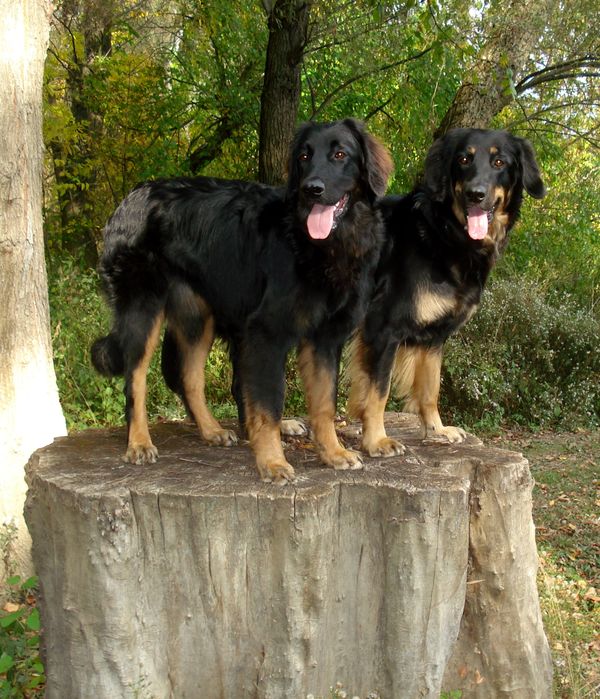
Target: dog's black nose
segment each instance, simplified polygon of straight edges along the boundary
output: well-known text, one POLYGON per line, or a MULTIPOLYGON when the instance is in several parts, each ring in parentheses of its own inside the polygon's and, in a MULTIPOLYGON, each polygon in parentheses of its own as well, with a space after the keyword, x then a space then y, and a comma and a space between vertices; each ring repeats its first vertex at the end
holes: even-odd
POLYGON ((465 195, 468 201, 474 203, 480 203, 484 199, 486 195, 486 191, 483 187, 473 186, 465 189, 465 195))
POLYGON ((309 195, 317 197, 322 195, 325 189, 324 183, 321 179, 317 178, 312 178, 304 182, 302 187, 304 192, 309 195))

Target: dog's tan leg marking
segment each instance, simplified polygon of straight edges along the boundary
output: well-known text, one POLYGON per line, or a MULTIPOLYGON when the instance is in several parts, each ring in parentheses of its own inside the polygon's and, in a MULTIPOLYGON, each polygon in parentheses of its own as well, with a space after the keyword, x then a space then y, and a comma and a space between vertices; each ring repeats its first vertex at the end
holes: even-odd
POLYGON ((405 450, 403 445, 397 440, 387 436, 384 424, 384 418, 385 408, 390 390, 389 382, 383 396, 379 391, 364 368, 365 364, 364 358, 365 350, 361 336, 352 341, 349 366, 350 380, 350 391, 347 409, 351 418, 362 420, 362 440, 361 449, 372 457, 387 457, 402 454, 405 450))
POLYGON ((156 319, 147 339, 144 353, 140 361, 132 373, 131 382, 131 414, 128 429, 128 445, 124 460, 133 464, 154 463, 158 456, 158 451, 151 441, 146 410, 147 373, 151 360, 160 338, 160 334, 165 313, 161 313, 156 319))
POLYGON ((224 429, 214 417, 207 406, 205 395, 205 369, 206 361, 214 340, 214 318, 211 314, 204 318, 204 330, 200 339, 195 343, 188 342, 179 331, 175 332, 183 357, 182 376, 183 387, 187 403, 203 439, 213 445, 231 446, 237 443, 237 436, 232 430, 224 429))
POLYGON ((408 406, 411 411, 419 414, 422 424, 422 438, 435 438, 442 437, 451 442, 463 442, 467 434, 461 428, 450 426, 444 426, 440 417, 438 408, 443 348, 427 348, 419 347, 416 352, 414 380, 408 406))
POLYGON ((294 480, 295 476, 294 469, 287 461, 284 454, 280 435, 281 425, 264 411, 252 405, 251 401, 245 400, 246 416, 246 426, 250 443, 256 457, 256 466, 263 481, 268 482, 274 482, 281 485, 294 480))
POLYGON ((319 450, 321 460, 327 465, 337 470, 358 469, 362 468, 362 458, 358 452, 344 448, 337 437, 334 421, 336 408, 335 403, 335 376, 329 368, 319 365, 312 345, 304 344, 300 349, 298 357, 299 368, 305 388, 308 412, 314 440, 319 450))
POLYGON ((362 449, 372 457, 389 457, 403 454, 405 449, 401 442, 393 438, 387 436, 384 424, 384 417, 385 409, 389 395, 389 384, 386 393, 381 395, 375 385, 371 385, 362 418, 363 428, 362 449))

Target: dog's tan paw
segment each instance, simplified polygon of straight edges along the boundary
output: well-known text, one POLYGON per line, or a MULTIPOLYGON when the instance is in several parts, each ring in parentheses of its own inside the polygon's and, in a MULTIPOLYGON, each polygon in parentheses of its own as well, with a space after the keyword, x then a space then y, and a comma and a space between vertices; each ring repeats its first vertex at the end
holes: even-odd
POLYGON ((150 442, 149 444, 129 444, 126 453, 123 458, 123 461, 133 464, 140 465, 156 462, 158 457, 158 451, 154 445, 150 442))
POLYGON ((371 444, 367 444, 363 442, 362 448, 370 457, 381 457, 385 458, 402 455, 405 451, 405 446, 400 442, 390 437, 386 437, 376 441, 371 444))
POLYGON ((236 445, 238 441, 237 436, 234 431, 226 429, 221 429, 219 430, 207 435, 203 438, 210 444, 216 446, 223 446, 227 447, 236 445))
POLYGON ((440 428, 427 427, 425 433, 424 440, 441 441, 446 441, 452 443, 462 443, 467 437, 467 433, 462 428, 451 426, 443 426, 440 428))
POLYGON ((299 436, 306 435, 308 431, 306 426, 302 421, 294 419, 284 419, 281 423, 281 434, 285 436, 299 436))
POLYGON ((274 460, 262 464, 257 461, 257 466, 262 482, 273 483, 279 485, 284 485, 295 480, 295 472, 292 466, 286 461, 274 460))
POLYGON ((320 452, 321 459, 326 465, 338 470, 358 470, 363 468, 363 463, 361 454, 354 450, 341 448, 331 452, 320 452))

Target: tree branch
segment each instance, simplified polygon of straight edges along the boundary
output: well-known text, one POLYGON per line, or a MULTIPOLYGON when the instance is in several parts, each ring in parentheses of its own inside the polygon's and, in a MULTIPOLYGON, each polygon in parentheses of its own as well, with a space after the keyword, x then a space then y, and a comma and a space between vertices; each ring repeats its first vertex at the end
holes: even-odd
POLYGON ((596 72, 581 72, 585 69, 600 69, 600 57, 592 56, 585 56, 580 58, 546 67, 530 74, 524 77, 515 87, 518 94, 544 83, 561 80, 580 77, 599 77, 600 73, 596 72))
POLYGON ((414 55, 385 65, 370 69, 350 78, 339 85, 330 93, 326 96, 317 109, 312 112, 311 119, 317 118, 324 109, 329 105, 336 95, 351 85, 363 79, 381 72, 383 72, 420 58, 432 50, 434 46, 429 47, 414 55))

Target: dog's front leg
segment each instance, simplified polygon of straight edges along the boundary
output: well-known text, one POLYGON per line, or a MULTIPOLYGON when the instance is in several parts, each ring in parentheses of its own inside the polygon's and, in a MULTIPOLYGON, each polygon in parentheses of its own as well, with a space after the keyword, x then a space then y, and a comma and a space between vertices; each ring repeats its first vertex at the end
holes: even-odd
POLYGON ((334 420, 336 411, 337 382, 340 348, 330 348, 317 347, 314 343, 305 342, 300 347, 298 359, 300 371, 304 384, 311 430, 322 460, 326 465, 339 470, 363 468, 362 459, 358 452, 345 448, 340 442, 336 433, 334 420))

